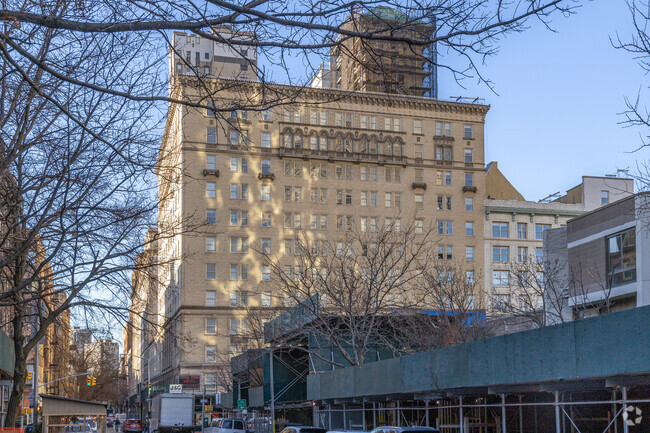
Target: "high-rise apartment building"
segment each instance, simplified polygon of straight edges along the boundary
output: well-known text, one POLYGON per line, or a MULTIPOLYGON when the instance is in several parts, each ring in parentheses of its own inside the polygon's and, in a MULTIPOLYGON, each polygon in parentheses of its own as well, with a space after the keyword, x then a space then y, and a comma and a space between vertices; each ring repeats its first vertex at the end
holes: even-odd
POLYGON ((289 266, 293 263, 292 238, 301 229, 314 238, 334 242, 352 229, 369 230, 387 224, 413 221, 418 231, 432 228, 442 259, 466 261, 468 267, 482 274, 485 183, 484 178, 484 122, 489 106, 436 100, 419 96, 368 92, 369 86, 355 87, 356 91, 271 85, 220 73, 233 65, 255 69, 255 50, 231 52, 220 46, 220 42, 175 33, 170 70, 171 95, 179 99, 207 103, 209 110, 174 104, 170 105, 158 172, 160 202, 159 230, 180 221, 202 221, 201 229, 160 236, 158 243, 159 271, 157 298, 160 321, 167 326, 156 342, 160 350, 153 385, 183 382, 200 393, 199 384, 225 389, 229 376, 219 374, 229 368, 229 356, 244 349, 246 342, 240 336, 247 328, 246 310, 271 309, 283 304, 273 292, 272 275, 255 249, 265 250, 289 266), (266 99, 270 94, 275 98, 272 104, 266 99), (200 77, 205 85, 196 86, 200 77))
POLYGON ((371 92, 380 92, 421 96, 426 93, 425 80, 428 74, 425 66, 430 60, 427 56, 428 45, 411 44, 397 39, 405 39, 413 41, 427 41, 433 33, 435 27, 420 20, 413 20, 405 14, 387 6, 378 6, 368 10, 364 10, 353 14, 341 26, 343 30, 395 38, 396 40, 365 39, 358 37, 341 36, 341 43, 332 50, 330 64, 330 87, 338 89, 371 92))

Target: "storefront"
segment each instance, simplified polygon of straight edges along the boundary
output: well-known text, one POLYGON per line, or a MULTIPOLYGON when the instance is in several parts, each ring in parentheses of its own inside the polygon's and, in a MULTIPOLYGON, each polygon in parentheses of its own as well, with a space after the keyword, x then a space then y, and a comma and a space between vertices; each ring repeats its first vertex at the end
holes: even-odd
POLYGON ((107 412, 106 407, 103 403, 99 403, 41 394, 43 419, 43 433, 106 433, 106 418, 107 412))

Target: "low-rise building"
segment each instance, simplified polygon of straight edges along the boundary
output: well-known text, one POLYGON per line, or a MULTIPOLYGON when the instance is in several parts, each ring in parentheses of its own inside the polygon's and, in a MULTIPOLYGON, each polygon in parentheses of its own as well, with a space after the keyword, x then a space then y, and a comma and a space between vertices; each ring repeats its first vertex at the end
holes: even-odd
POLYGON ((637 307, 650 304, 650 267, 642 265, 647 264, 650 256, 650 193, 644 192, 604 206, 568 221, 566 230, 553 230, 547 234, 547 247, 545 253, 548 258, 567 256, 567 266, 563 273, 557 276, 562 281, 553 285, 562 291, 548 294, 563 299, 561 320, 566 321, 637 307))

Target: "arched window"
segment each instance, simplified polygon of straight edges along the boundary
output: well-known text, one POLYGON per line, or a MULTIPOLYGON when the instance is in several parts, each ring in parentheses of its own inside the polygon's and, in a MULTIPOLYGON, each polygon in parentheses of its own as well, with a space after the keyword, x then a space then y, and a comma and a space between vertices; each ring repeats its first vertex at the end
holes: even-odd
POLYGON ((319 146, 320 150, 324 150, 325 151, 329 150, 329 146, 328 145, 329 141, 327 136, 326 135, 322 135, 321 137, 320 135, 319 146))
POLYGON ((352 153, 353 151, 353 146, 352 137, 350 136, 348 136, 344 138, 344 152, 348 153, 352 153))
POLYGON ((290 132, 288 131, 283 134, 283 143, 285 148, 292 148, 293 146, 293 134, 290 132))
POLYGON ((312 135, 310 138, 310 149, 313 150, 318 150, 319 146, 318 145, 318 136, 316 135, 312 135))

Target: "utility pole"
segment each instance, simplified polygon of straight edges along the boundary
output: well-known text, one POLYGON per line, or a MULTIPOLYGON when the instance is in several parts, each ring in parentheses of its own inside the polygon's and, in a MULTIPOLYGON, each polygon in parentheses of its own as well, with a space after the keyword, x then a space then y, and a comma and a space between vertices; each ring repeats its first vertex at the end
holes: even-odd
POLYGON ((35 370, 33 376, 33 389, 34 393, 33 414, 33 431, 36 432, 37 423, 38 419, 38 387, 39 365, 39 360, 40 344, 38 343, 36 344, 35 363, 35 370))

